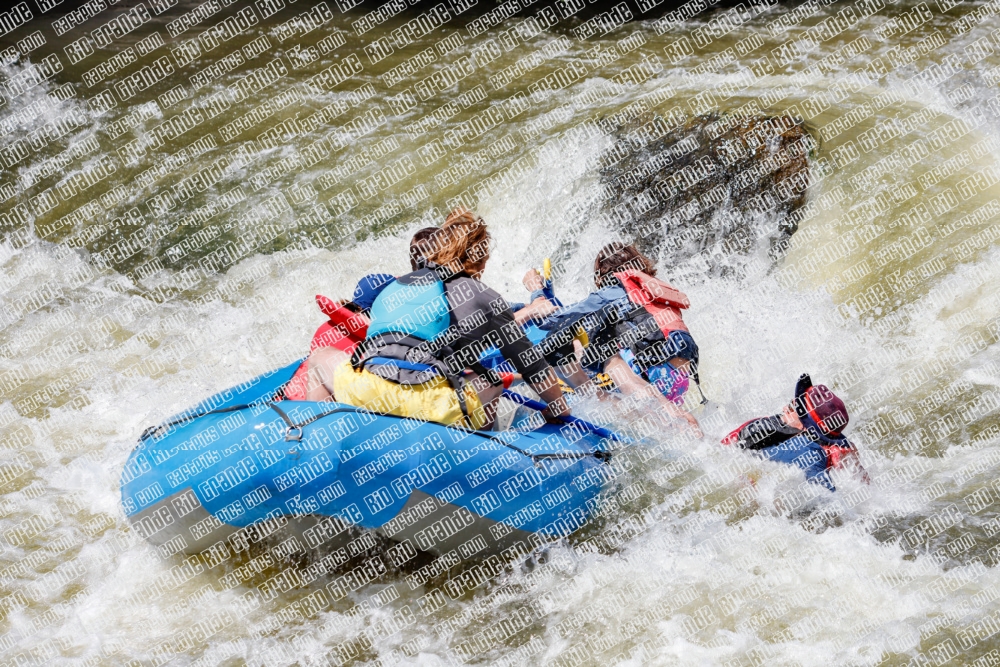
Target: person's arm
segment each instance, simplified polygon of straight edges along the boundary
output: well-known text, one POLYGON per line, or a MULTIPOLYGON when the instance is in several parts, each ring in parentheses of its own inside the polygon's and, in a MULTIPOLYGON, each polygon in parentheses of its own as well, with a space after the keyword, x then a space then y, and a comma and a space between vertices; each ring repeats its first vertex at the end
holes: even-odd
POLYGON ((665 411, 672 416, 686 421, 696 436, 700 438, 703 434, 696 418, 688 412, 667 399, 648 383, 633 372, 630 366, 620 356, 616 355, 608 360, 605 364, 605 370, 611 377, 620 390, 627 396, 643 393, 650 395, 656 398, 665 411))
POLYGON ((512 313, 514 319, 518 325, 522 326, 527 322, 533 319, 542 319, 555 312, 557 309, 549 300, 543 297, 540 297, 535 299, 527 305, 512 313))
POLYGON ((748 421, 732 432, 723 440, 723 444, 734 444, 744 449, 759 450, 779 444, 800 433, 802 429, 794 429, 783 422, 781 414, 758 418, 748 421))
POLYGON ((460 355, 468 351, 475 351, 485 343, 496 346, 504 358, 511 362, 515 369, 550 406, 547 417, 569 416, 570 412, 564 399, 555 373, 542 356, 540 350, 531 344, 520 325, 516 323, 507 303, 498 293, 472 278, 462 277, 446 282, 446 288, 453 315, 460 331, 458 339, 455 343, 456 352, 460 355), (451 298, 453 294, 463 293, 463 298, 451 298))
POLYGON ((531 292, 528 303, 517 307, 511 306, 515 321, 522 326, 531 319, 540 320, 555 312, 558 308, 546 298, 543 292, 544 282, 537 270, 531 268, 522 279, 522 283, 529 292, 531 292))
POLYGON ((758 420, 755 418, 745 422, 726 435, 720 442, 725 446, 736 445, 742 448, 745 447, 746 437, 746 433, 745 429, 752 423, 758 420))

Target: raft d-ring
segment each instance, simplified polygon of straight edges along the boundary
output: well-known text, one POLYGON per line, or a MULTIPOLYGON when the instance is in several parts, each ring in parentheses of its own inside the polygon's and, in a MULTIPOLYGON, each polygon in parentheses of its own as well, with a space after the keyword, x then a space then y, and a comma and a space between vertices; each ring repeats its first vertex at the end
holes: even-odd
POLYGON ((285 437, 285 441, 301 441, 302 437, 303 430, 301 426, 289 426, 286 430, 285 437))

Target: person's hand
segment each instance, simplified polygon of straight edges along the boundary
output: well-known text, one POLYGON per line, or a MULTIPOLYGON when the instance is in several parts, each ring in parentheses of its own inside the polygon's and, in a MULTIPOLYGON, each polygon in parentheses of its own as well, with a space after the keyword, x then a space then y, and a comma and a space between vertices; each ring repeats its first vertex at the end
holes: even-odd
POLYGON ((860 457, 856 450, 854 450, 845 455, 842 459, 842 463, 849 465, 865 484, 871 485, 871 479, 867 471, 861 463, 860 457))
POLYGON ((783 408, 781 417, 782 421, 788 426, 795 429, 802 430, 805 428, 795 410, 794 403, 787 405, 783 408))
POLYGON ((696 438, 702 438, 704 435, 696 418, 691 414, 685 411, 683 416, 688 423, 692 432, 696 438))
POLYGON ((657 394, 656 397, 666 409, 667 413, 676 418, 682 419, 687 422, 687 428, 689 428, 695 437, 701 439, 704 435, 696 418, 691 413, 676 405, 670 401, 657 394))
POLYGON ((544 285, 544 282, 541 276, 536 269, 531 269, 523 276, 522 283, 529 292, 534 292, 543 289, 544 285))

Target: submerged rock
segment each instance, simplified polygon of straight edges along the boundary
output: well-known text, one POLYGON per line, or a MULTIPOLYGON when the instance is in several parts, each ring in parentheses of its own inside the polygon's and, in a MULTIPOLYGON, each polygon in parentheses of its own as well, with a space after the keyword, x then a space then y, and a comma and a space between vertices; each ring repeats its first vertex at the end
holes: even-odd
POLYGON ((605 214, 620 234, 648 254, 673 267, 698 256, 702 269, 723 276, 739 268, 741 258, 764 246, 772 260, 781 255, 796 227, 792 213, 803 205, 810 176, 810 156, 818 146, 801 120, 786 116, 742 118, 706 114, 672 125, 662 118, 649 116, 634 120, 616 132, 616 143, 603 160, 601 178, 608 195, 605 214))

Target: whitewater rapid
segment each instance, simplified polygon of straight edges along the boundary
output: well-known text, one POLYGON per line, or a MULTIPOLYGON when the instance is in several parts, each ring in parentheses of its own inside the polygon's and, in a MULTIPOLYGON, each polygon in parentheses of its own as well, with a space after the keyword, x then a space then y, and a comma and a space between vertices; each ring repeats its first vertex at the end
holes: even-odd
MULTIPOLYGON (((397 115, 381 87, 371 96, 309 92, 301 118, 338 101, 354 104, 342 120, 354 121, 381 104, 389 119, 327 163, 289 168, 291 156, 317 138, 312 134, 234 161, 218 189, 156 216, 146 207, 156 189, 116 190, 167 157, 157 151, 93 186, 113 204, 106 220, 24 221, 15 196, 5 199, 0 285, 6 315, 0 330, 0 484, 0 629, 4 664, 329 664, 353 660, 375 664, 763 664, 998 664, 997 641, 988 624, 1000 611, 998 488, 1000 379, 1000 251, 995 246, 997 185, 989 180, 1000 146, 1000 124, 990 110, 997 53, 968 57, 997 26, 991 16, 962 33, 954 25, 981 5, 960 6, 901 36, 878 41, 876 28, 916 7, 902 2, 867 18, 806 57, 820 69, 779 68, 744 84, 754 58, 711 59, 758 33, 777 45, 760 27, 783 10, 776 7, 690 56, 672 60, 661 55, 678 37, 639 20, 597 39, 543 33, 531 46, 557 54, 546 68, 511 85, 519 90, 576 56, 598 62, 589 75, 462 148, 483 155, 444 179, 440 165, 416 165, 384 200, 366 201, 332 221, 314 205, 417 148, 400 129, 489 79, 482 71, 438 99, 397 115), (617 479, 598 524, 460 597, 428 606, 435 585, 411 588, 403 577, 388 576, 318 610, 310 585, 264 599, 254 586, 296 563, 279 563, 230 590, 221 581, 245 560, 216 564, 160 554, 130 529, 119 504, 122 465, 143 429, 211 394, 304 356, 320 315, 313 296, 348 297, 357 278, 369 272, 405 273, 407 239, 419 227, 440 222, 451 201, 483 178, 507 170, 508 184, 476 202, 495 240, 484 281, 512 300, 523 300, 522 272, 552 257, 558 296, 570 302, 589 292, 593 256, 617 235, 608 221, 599 167, 609 136, 559 140, 564 130, 651 96, 680 109, 707 88, 735 91, 719 104, 730 110, 764 98, 778 111, 795 106, 816 134, 853 110, 872 112, 855 126, 818 143, 807 211, 786 255, 776 263, 765 252, 718 259, 740 267, 727 278, 707 277, 703 258, 657 268, 692 300, 685 318, 701 349, 703 387, 712 405, 697 409, 707 437, 692 443, 665 426, 617 479), (804 485, 800 472, 721 447, 718 439, 745 419, 778 411, 803 371, 835 390, 852 412, 847 433, 859 448, 873 484, 836 473, 836 495, 804 485), (214 273, 198 267, 222 242, 237 239, 241 220, 286 193, 288 202, 263 222, 255 251, 214 273), (660 64, 656 76, 608 97, 594 91, 647 56, 660 64), (914 61, 880 81, 854 78, 876 61, 913 56, 914 61), (964 58, 961 71, 944 80, 912 78, 946 58, 964 58), (358 167, 332 188, 319 179, 344 163, 358 167), (602 62, 590 49, 620 46, 643 46, 602 62), (847 58, 841 49, 862 36, 871 48, 847 58), (258 188, 252 177, 267 167, 278 177, 258 188), (906 157, 919 141, 928 148, 915 163, 906 157), (110 261, 130 243, 139 244, 134 256, 110 261), (908 130, 900 135, 876 131, 894 122, 908 130)), ((83 123, 72 143, 51 147, 11 175, 27 183, 29 167, 80 175, 114 156, 108 128, 125 117, 138 136, 176 111, 146 113, 144 95, 111 112, 98 112, 58 93, 58 82, 37 87, 0 112, 22 134, 72 111, 83 123)), ((205 146, 170 163, 180 178, 212 165, 222 150, 205 146)), ((329 27, 307 37, 309 45, 338 34, 351 50, 363 43, 351 33, 329 27)), ((464 42, 450 57, 470 54, 503 27, 464 42)), ((437 140, 473 111, 426 129, 437 140)), ((332 63, 321 60, 298 70, 290 87, 332 63)), ((224 76, 178 108, 205 100, 229 80, 224 76)), ((812 23, 842 11, 837 3, 821 8, 812 23)), ((236 110, 202 128, 217 131, 236 110)), ((379 83, 366 71, 355 83, 379 83)))

